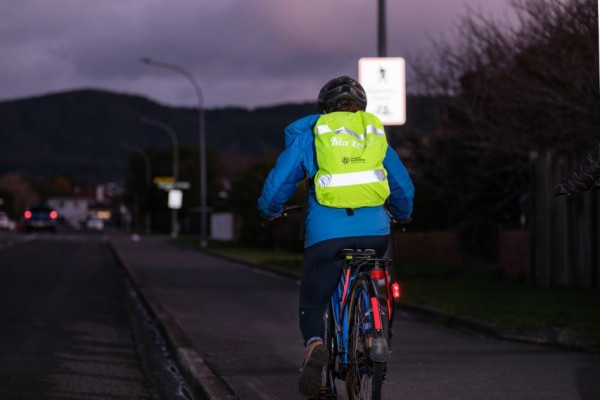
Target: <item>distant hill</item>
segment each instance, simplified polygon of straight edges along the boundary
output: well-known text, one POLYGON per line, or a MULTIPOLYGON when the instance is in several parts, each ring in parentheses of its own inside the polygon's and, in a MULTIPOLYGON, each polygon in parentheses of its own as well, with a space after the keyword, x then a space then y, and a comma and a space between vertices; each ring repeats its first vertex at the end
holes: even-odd
MULTIPOLYGON (((96 90, 79 90, 10 101, 0 102, 0 175, 9 172, 16 172, 26 176, 43 177, 67 172, 93 182, 103 182, 123 179, 127 171, 125 161, 132 155, 120 147, 122 143, 143 148, 150 146, 170 146, 171 142, 167 135, 140 122, 140 117, 145 116, 164 122, 173 128, 181 145, 198 146, 198 108, 165 106, 143 97, 96 90)), ((208 147, 224 154, 236 155, 244 162, 281 151, 284 145, 283 130, 293 120, 314 112, 314 103, 284 105, 254 109, 234 108, 209 109, 205 111, 208 147)), ((414 124, 410 125, 411 117, 411 98, 408 105, 409 123, 404 129, 427 130, 431 120, 432 103, 429 98, 412 98, 414 124)))

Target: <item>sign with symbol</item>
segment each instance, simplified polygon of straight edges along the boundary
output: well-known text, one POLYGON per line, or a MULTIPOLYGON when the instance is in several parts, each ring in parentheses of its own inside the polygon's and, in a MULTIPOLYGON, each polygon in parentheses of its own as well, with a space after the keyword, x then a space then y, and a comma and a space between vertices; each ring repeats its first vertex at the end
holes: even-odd
POLYGON ((163 182, 165 183, 161 183, 157 184, 158 188, 161 189, 169 191, 170 190, 174 189, 178 189, 185 190, 190 189, 191 185, 190 182, 163 182))
POLYGON ((365 90, 367 95, 367 106, 366 111, 375 115, 381 120, 384 125, 403 125, 406 121, 406 100, 405 77, 405 62, 403 58, 399 57, 368 57, 359 59, 359 81, 365 90))
POLYGON ((157 185, 159 189, 167 190, 168 191, 173 189, 177 189, 184 190, 190 189, 191 185, 189 182, 175 182, 174 177, 170 176, 158 176, 153 178, 153 182, 157 185))
POLYGON ((182 190, 173 189, 168 191, 168 207, 171 209, 180 209, 182 205, 182 190))

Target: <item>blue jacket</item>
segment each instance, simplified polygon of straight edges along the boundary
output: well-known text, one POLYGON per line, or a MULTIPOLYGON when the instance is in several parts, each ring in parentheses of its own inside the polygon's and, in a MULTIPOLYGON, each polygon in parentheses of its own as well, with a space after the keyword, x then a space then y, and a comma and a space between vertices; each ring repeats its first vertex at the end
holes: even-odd
MULTIPOLYGON (((295 121, 285 129, 285 149, 278 158, 275 166, 270 172, 264 184, 261 196, 258 200, 258 210, 265 215, 271 217, 281 214, 284 205, 294 193, 300 181, 306 176, 313 178, 318 169, 314 147, 313 127, 320 115, 314 114, 295 121)), ((350 217, 345 209, 326 207, 317 203, 313 185, 311 187, 305 224, 305 248, 324 240, 343 237, 383 235, 390 233, 390 217, 383 206, 357 208, 350 217)), ((414 194, 414 186, 405 168, 395 151, 388 147, 383 164, 388 173, 388 180, 391 192, 387 206, 394 219, 401 220, 409 218, 412 212, 412 205, 414 194)))

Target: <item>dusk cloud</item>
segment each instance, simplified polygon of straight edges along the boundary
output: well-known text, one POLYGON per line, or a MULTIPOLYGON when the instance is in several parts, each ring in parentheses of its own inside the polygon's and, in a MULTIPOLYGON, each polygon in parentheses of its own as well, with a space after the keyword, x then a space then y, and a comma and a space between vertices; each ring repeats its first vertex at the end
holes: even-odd
MULTIPOLYGON (((195 105, 195 98, 191 86, 183 77, 173 72, 142 64, 138 60, 143 56, 179 65, 190 71, 200 83, 207 108, 234 105, 249 107, 313 100, 320 86, 332 77, 344 74, 357 76, 358 58, 377 56, 377 1, 371 0, 126 0, 83 1, 78 0, 4 0, 0 5, 0 39, 2 87, 0 101, 79 88, 96 88, 145 96, 165 104, 195 105)), ((428 50, 431 38, 449 34, 468 5, 500 18, 511 10, 506 0, 462 0, 387 0, 388 56, 406 57, 410 73, 410 58, 428 50)))

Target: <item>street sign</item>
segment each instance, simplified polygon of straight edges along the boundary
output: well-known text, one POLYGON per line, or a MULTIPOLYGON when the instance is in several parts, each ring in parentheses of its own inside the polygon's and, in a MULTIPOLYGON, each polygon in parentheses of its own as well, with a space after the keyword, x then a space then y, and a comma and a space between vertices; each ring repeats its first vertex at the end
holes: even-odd
POLYGON ((166 183, 170 183, 174 182, 174 177, 170 176, 158 176, 153 178, 153 183, 157 185, 163 184, 166 183))
POLYGON ((181 190, 173 189, 174 190, 169 190, 168 199, 168 207, 171 209, 180 209, 182 205, 182 192, 181 190))
POLYGON ((189 189, 190 189, 191 185, 190 182, 164 182, 162 183, 158 183, 157 185, 159 189, 167 190, 178 189, 184 190, 189 189))
POLYGON ((405 62, 403 58, 399 57, 368 57, 359 59, 359 81, 365 90, 367 95, 367 106, 366 111, 375 115, 382 121, 384 125, 403 125, 406 121, 406 101, 405 78, 405 62))

